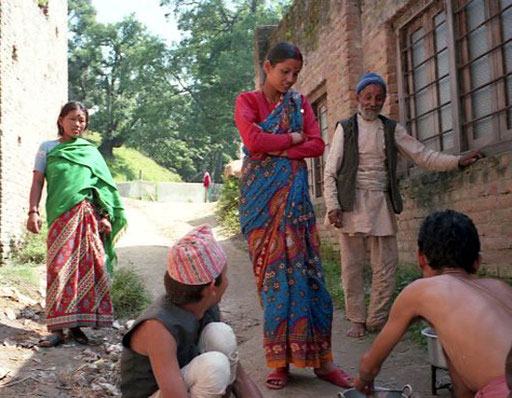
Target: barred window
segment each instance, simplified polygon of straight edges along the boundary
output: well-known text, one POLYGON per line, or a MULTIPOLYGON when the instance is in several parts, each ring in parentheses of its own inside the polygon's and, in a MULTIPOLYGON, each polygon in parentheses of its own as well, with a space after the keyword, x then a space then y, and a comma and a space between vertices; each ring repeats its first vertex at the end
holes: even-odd
POLYGON ((492 143, 497 139, 501 138, 499 132, 505 132, 511 129, 510 121, 511 107, 510 101, 511 97, 510 86, 512 82, 511 74, 512 64, 512 0, 466 1, 457 0, 454 12, 456 35, 455 39, 457 51, 457 67, 460 78, 460 91, 463 120, 463 132, 469 147, 476 147, 492 143))
POLYGON ((436 150, 459 153, 469 149, 480 148, 487 145, 494 145, 512 138, 512 0, 438 0, 421 9, 414 17, 399 27, 399 67, 402 78, 400 82, 400 108, 401 118, 409 132, 429 147, 436 150))
POLYGON ((404 73, 406 124, 408 131, 429 147, 436 150, 448 150, 454 147, 451 113, 450 78, 449 71, 449 57, 447 43, 447 31, 446 14, 441 1, 434 6, 425 11, 403 29, 402 38, 403 38, 401 51, 404 73))

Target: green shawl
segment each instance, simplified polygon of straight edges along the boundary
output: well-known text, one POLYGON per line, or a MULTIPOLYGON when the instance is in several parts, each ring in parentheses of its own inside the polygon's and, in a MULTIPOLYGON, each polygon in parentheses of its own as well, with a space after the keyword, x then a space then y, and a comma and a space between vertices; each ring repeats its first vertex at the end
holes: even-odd
POLYGON ((107 256, 106 265, 108 272, 112 271, 113 261, 117 258, 114 246, 116 239, 127 223, 119 193, 104 159, 98 150, 89 142, 78 137, 77 140, 60 143, 47 154, 47 163, 45 175, 48 184, 46 205, 47 221, 49 226, 61 215, 77 204, 86 199, 92 202, 103 212, 108 213, 112 227, 112 233, 104 237, 103 242, 105 251, 107 256))

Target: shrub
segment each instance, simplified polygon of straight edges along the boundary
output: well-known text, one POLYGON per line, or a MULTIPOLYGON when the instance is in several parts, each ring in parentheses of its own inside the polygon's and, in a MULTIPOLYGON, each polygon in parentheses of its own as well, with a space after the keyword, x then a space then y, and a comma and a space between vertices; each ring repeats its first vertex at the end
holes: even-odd
POLYGON ((143 284, 141 277, 132 269, 121 268, 114 270, 111 292, 111 296, 115 314, 117 318, 123 318, 125 317, 134 318, 144 310, 150 302, 150 296, 143 284))
POLYGON ((216 210, 216 214, 224 228, 231 233, 240 233, 240 223, 238 205, 239 207, 240 189, 240 180, 237 178, 232 176, 227 179, 223 179, 223 186, 221 190, 216 210))

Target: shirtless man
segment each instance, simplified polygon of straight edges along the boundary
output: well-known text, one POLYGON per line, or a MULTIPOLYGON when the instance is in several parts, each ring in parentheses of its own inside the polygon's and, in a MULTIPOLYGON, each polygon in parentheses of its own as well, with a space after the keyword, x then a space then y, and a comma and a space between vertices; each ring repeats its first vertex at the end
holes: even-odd
POLYGON ((424 278, 414 282, 404 289, 393 304, 388 321, 368 352, 363 356, 355 383, 356 389, 367 394, 372 390, 373 382, 384 361, 406 331, 412 320, 421 317, 428 321, 436 331, 445 352, 456 397, 483 397, 508 398, 509 391, 505 381, 505 366, 507 354, 512 344, 512 288, 505 283, 496 279, 478 278, 469 275, 476 272, 481 262, 479 237, 476 228, 469 217, 451 210, 431 214, 422 223, 418 239, 418 259, 424 278))

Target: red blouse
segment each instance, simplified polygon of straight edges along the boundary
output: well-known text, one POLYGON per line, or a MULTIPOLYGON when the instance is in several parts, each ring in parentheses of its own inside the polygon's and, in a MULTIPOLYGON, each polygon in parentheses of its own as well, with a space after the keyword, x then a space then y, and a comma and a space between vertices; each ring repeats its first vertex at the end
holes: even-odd
POLYGON ((302 143, 296 145, 292 145, 292 141, 291 134, 278 134, 264 133, 258 125, 256 124, 266 119, 273 109, 278 104, 267 101, 262 91, 252 91, 239 94, 236 100, 235 107, 235 114, 234 119, 244 144, 250 152, 256 152, 287 151, 287 157, 293 159, 300 159, 308 157, 316 157, 322 155, 325 147, 325 143, 321 137, 319 128, 314 113, 308 100, 302 95, 303 119, 303 129, 302 133, 306 135, 308 140, 302 143))

